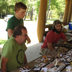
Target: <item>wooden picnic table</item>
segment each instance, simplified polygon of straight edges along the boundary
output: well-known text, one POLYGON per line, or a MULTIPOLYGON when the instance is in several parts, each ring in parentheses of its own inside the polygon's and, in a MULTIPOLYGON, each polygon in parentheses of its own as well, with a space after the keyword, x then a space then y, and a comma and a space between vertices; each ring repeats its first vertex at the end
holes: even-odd
MULTIPOLYGON (((38 63, 35 62, 36 59, 32 61, 25 65, 25 66, 29 66, 32 70, 29 72, 35 72, 33 70, 34 66, 38 63)), ((13 71, 10 72, 19 72, 20 68, 17 69, 13 71)), ((51 62, 53 61, 50 61, 45 63, 46 65, 45 66, 51 62)), ((66 69, 64 69, 60 72, 66 72, 66 69)), ((24 67, 23 65, 21 68, 24 67)), ((39 58, 41 58, 40 56, 39 58)), ((37 57, 37 59, 38 59, 38 58, 37 57)))
MULTIPOLYGON (((37 59, 42 58, 42 56, 32 61, 21 67, 21 68, 26 66, 28 66, 32 69, 31 72, 35 72, 33 70, 34 67, 35 69, 35 65, 39 63, 36 62, 37 59)), ((45 66, 54 60, 54 58, 53 58, 49 61, 45 62, 41 61, 40 63, 45 63, 45 66)), ((19 70, 20 68, 17 69, 13 71, 10 72, 19 72, 19 70)))
MULTIPOLYGON (((22 69, 22 67, 27 66, 29 66, 31 70, 30 72, 34 72, 33 69, 34 68, 36 64, 39 64, 35 61, 38 59, 43 57, 42 56, 32 61, 21 67, 22 69)), ((46 62, 39 62, 41 63, 45 63, 45 66, 44 67, 54 60, 55 60, 55 57, 51 58, 51 60, 46 62)), ((13 71, 10 72, 19 72, 19 70, 20 68, 17 69, 13 71)), ((61 72, 66 72, 66 71, 65 67, 61 72)), ((70 45, 72 44, 68 45, 69 48, 70 45)), ((71 48, 71 47, 70 46, 70 48, 71 48)))

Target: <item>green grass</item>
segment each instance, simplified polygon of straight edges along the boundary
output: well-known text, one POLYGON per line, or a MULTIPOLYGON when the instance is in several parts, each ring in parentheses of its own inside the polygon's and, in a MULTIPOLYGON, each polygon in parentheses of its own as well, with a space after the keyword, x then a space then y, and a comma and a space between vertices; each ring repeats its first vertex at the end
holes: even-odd
POLYGON ((0 45, 4 45, 7 40, 4 40, 0 39, 0 45))

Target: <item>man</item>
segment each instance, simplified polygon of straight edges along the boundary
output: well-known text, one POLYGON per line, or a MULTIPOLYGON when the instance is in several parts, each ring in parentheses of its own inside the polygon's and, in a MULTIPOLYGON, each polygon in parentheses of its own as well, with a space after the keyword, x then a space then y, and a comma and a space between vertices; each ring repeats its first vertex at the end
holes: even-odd
MULTIPOLYGON (((19 2, 15 4, 15 15, 9 19, 7 25, 7 29, 6 29, 8 33, 8 38, 9 38, 13 35, 13 31, 16 26, 19 25, 23 25, 23 19, 25 15, 27 7, 26 5, 21 2, 19 2)), ((29 37, 27 37, 27 38, 28 43, 32 42, 31 41, 29 37)))
POLYGON ((42 46, 41 47, 41 52, 42 54, 46 54, 50 53, 55 50, 55 47, 52 46, 57 43, 59 41, 60 37, 63 41, 58 44, 61 44, 65 42, 65 41, 69 41, 68 40, 62 31, 62 26, 60 21, 59 20, 55 20, 53 23, 53 29, 47 33, 46 37, 42 46))
POLYGON ((25 27, 21 25, 18 25, 14 30, 12 38, 11 36, 9 40, 8 38, 8 40, 4 45, 2 50, 1 63, 1 68, 2 72, 9 72, 17 68, 22 66, 23 65, 27 63, 27 58, 26 60, 25 52, 27 48, 25 45, 25 43, 27 39, 27 31, 25 27))

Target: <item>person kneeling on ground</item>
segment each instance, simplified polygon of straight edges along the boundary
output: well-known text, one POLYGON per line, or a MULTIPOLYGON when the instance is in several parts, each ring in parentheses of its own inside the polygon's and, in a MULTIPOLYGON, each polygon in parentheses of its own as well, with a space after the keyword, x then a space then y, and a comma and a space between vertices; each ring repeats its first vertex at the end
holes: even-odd
POLYGON ((2 50, 1 61, 1 68, 2 72, 9 72, 13 70, 18 68, 27 63, 27 61, 26 57, 25 52, 27 48, 25 45, 25 43, 27 39, 27 30, 24 26, 20 25, 16 26, 18 27, 15 27, 13 34, 13 37, 12 35, 8 41, 7 39, 7 41, 4 45, 2 50))
POLYGON ((53 23, 53 29, 47 33, 47 34, 44 41, 43 45, 41 47, 41 54, 44 55, 49 54, 47 53, 51 54, 50 53, 56 54, 55 53, 54 49, 55 51, 55 47, 52 46, 57 43, 59 41, 60 37, 63 41, 58 44, 61 44, 69 40, 67 38, 62 31, 62 26, 60 21, 59 20, 55 20, 53 23))

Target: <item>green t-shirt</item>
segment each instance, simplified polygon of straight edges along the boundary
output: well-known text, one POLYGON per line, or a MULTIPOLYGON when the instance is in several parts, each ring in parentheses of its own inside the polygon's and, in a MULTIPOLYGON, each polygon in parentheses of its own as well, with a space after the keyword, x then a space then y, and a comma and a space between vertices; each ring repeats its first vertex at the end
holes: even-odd
POLYGON ((24 54, 27 48, 24 43, 20 45, 17 43, 13 37, 9 37, 11 38, 4 44, 2 51, 2 56, 9 59, 6 65, 7 71, 11 71, 17 68, 22 66, 23 64, 24 66, 24 54))
POLYGON ((23 24, 23 19, 18 20, 14 15, 13 17, 12 17, 8 20, 7 25, 6 32, 8 28, 9 29, 15 30, 14 29, 15 27, 19 25, 23 25, 24 23, 23 24))

